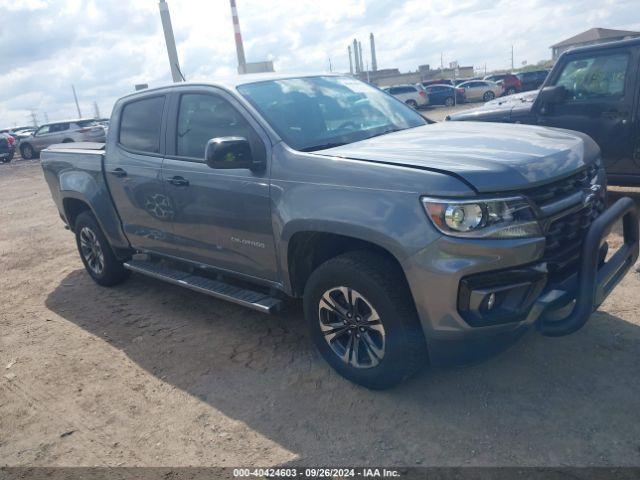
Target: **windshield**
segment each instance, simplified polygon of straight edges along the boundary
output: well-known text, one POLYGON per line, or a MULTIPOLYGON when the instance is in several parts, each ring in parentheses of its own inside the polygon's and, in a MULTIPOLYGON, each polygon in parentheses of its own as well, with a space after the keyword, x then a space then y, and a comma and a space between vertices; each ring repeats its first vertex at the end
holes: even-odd
POLYGON ((320 76, 267 81, 238 86, 238 90, 263 116, 288 145, 297 150, 310 151, 323 149, 354 142, 391 132, 427 124, 426 120, 411 108, 387 94, 363 82, 349 77, 327 76, 320 76))

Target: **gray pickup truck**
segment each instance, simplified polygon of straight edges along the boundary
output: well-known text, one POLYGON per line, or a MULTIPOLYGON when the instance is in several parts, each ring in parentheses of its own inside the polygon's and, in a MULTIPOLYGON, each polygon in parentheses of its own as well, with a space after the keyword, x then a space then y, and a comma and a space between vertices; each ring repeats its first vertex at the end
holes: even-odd
POLYGON ((78 249, 89 275, 102 286, 116 285, 134 271, 264 312, 278 311, 287 297, 301 298, 312 339, 323 356, 342 376, 372 389, 388 388, 402 381, 428 362, 433 366, 471 360, 512 342, 532 326, 549 337, 569 334, 581 328, 638 257, 638 219, 633 201, 623 197, 607 208, 605 177, 597 145, 587 135, 554 128, 465 122, 429 123, 412 109, 378 89, 350 77, 337 75, 293 76, 271 74, 235 78, 213 84, 180 84, 137 92, 116 101, 106 144, 62 144, 42 152, 42 167, 61 217, 75 235, 78 249), (622 220, 625 240, 615 252, 609 252, 605 237, 617 220, 622 220))

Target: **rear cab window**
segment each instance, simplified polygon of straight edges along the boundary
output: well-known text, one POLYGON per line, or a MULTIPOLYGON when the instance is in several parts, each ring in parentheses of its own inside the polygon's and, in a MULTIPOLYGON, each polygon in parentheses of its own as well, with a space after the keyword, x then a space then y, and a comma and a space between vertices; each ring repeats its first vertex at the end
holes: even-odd
POLYGON ((120 145, 127 149, 140 152, 153 153, 160 153, 160 142, 162 118, 165 100, 165 95, 134 100, 124 105, 121 115, 119 135, 119 141, 120 145))

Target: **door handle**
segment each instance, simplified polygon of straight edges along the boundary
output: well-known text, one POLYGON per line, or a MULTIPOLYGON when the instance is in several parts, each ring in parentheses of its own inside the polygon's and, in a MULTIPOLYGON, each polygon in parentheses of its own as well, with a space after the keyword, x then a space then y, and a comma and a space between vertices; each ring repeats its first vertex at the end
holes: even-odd
POLYGON ((167 180, 167 182, 175 186, 187 186, 189 185, 189 181, 183 177, 179 176, 175 176, 167 180))
POLYGON ((111 173, 113 175, 120 178, 127 176, 127 172, 123 169, 118 167, 119 168, 115 168, 111 173))

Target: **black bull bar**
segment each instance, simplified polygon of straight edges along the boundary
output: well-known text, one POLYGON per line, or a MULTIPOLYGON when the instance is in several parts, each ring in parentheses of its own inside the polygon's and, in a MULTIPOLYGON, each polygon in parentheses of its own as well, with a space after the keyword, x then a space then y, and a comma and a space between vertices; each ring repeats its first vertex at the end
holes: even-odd
POLYGON ((639 253, 639 235, 638 214, 635 204, 631 198, 625 197, 618 200, 595 220, 587 231, 582 247, 580 264, 573 292, 562 290, 552 290, 538 300, 532 309, 541 312, 537 326, 542 334, 548 336, 561 336, 570 334, 580 329, 588 320, 592 312, 597 309, 636 261, 639 253), (599 251, 603 240, 616 222, 622 218, 624 243, 606 262, 602 263, 599 251), (567 295, 571 295, 575 300, 575 305, 569 316, 561 320, 553 320, 545 319, 545 311, 552 310, 567 302, 567 295))

